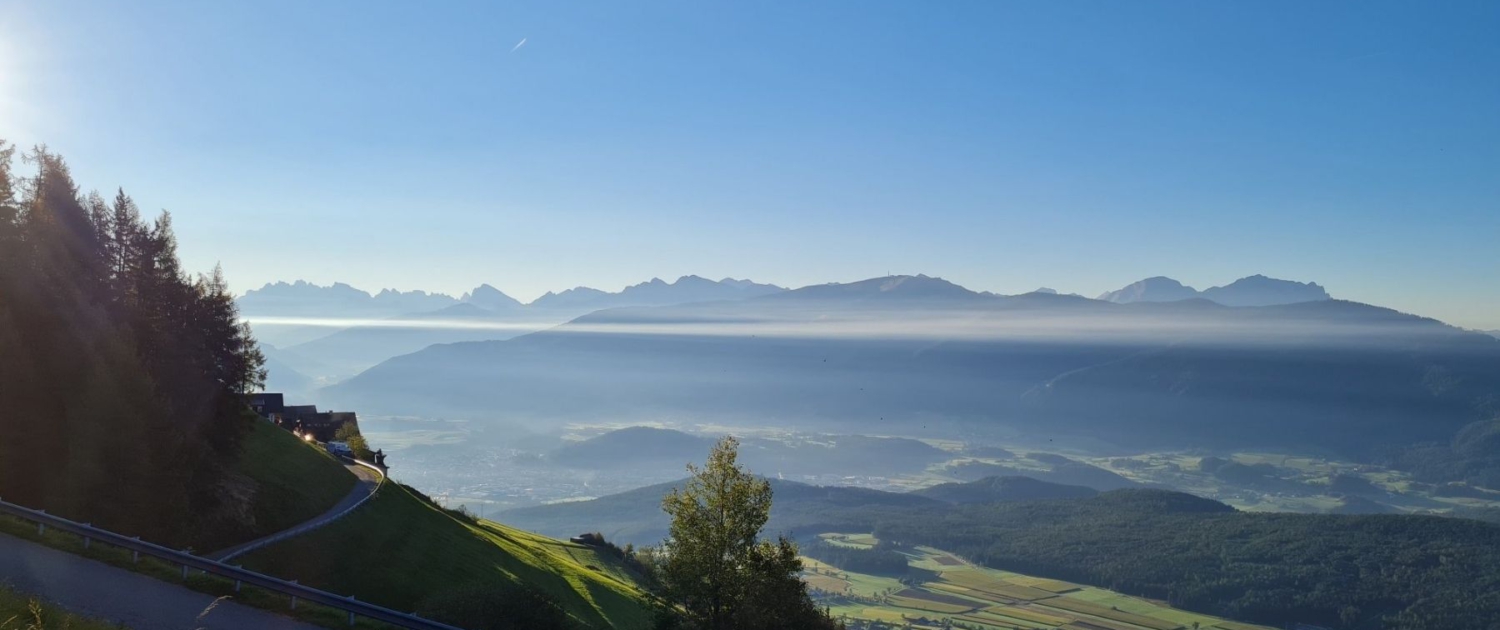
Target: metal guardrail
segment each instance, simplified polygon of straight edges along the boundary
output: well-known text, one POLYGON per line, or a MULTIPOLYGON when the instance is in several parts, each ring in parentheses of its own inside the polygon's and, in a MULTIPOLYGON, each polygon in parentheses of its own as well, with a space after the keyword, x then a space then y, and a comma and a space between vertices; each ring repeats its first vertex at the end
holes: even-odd
POLYGON ((352 626, 357 616, 413 630, 463 630, 456 627, 420 617, 414 614, 405 613, 247 570, 241 567, 205 558, 75 522, 67 519, 0 500, 0 512, 38 524, 40 533, 48 527, 83 537, 86 549, 93 540, 183 566, 184 576, 191 569, 234 580, 237 591, 241 583, 290 596, 293 608, 301 600, 345 611, 349 614, 349 622, 352 626))
POLYGON ((373 464, 354 458, 349 458, 354 463, 374 471, 379 477, 376 489, 353 505, 328 519, 308 523, 279 533, 250 545, 217 558, 221 562, 226 562, 234 558, 259 549, 314 530, 337 521, 360 507, 371 498, 382 488, 387 479, 384 470, 373 464))

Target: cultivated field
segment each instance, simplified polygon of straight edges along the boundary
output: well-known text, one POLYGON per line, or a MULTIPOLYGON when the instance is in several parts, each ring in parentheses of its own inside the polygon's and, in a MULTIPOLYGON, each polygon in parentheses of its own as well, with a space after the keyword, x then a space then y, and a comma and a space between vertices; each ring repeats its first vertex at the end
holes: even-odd
MULTIPOLYGON (((889 627, 942 628, 946 626, 983 630, 1173 630, 1199 628, 1203 630, 1270 630, 1266 628, 1175 609, 1157 602, 1126 596, 1112 591, 1055 580, 978 567, 939 549, 919 547, 905 551, 911 572, 908 576, 878 576, 850 572, 806 558, 804 577, 821 602, 854 628, 889 627)), ((825 534, 820 537, 835 543, 858 547, 873 546, 877 541, 869 534, 825 534)))

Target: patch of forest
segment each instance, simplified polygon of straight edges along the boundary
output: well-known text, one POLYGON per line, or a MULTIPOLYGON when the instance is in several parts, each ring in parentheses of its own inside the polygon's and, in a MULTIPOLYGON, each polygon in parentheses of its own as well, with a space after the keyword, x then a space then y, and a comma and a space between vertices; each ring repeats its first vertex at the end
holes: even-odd
POLYGON ((170 214, 146 222, 132 199, 121 190, 109 201, 97 193, 82 194, 63 158, 39 147, 23 156, 32 170, 25 177, 14 174, 14 148, 0 141, 0 358, 0 496, 10 501, 173 546, 190 546, 221 524, 246 521, 253 509, 253 487, 233 466, 250 423, 242 396, 264 381, 263 358, 237 314, 233 297, 219 272, 192 277, 180 267, 170 214))

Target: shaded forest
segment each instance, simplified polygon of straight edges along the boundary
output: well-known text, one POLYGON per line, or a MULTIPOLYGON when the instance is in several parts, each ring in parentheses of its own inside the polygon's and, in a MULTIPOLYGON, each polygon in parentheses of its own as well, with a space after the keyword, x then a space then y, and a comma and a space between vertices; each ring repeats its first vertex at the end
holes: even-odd
POLYGON ((97 193, 82 194, 64 159, 41 146, 25 153, 17 163, 16 148, 0 141, 0 439, 0 498, 159 542, 184 547, 216 523, 243 518, 250 505, 250 485, 228 471, 249 424, 241 396, 264 382, 263 359, 247 327, 239 321, 233 299, 219 270, 205 276, 191 276, 180 267, 170 214, 163 212, 149 223, 123 189, 109 201, 97 193))
POLYGON ((816 540, 801 544, 799 550, 803 555, 847 571, 880 575, 905 575, 908 571, 908 557, 900 553, 884 542, 873 548, 860 548, 833 544, 825 540, 816 540))

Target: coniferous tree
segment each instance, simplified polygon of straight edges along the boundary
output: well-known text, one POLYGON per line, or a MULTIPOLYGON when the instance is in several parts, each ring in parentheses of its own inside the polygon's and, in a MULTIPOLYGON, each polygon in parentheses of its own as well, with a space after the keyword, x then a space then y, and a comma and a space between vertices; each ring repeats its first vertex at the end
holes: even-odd
POLYGON ((14 149, 0 141, 0 410, 0 497, 163 542, 181 544, 214 527, 215 518, 242 511, 244 498, 226 490, 228 464, 237 456, 240 438, 249 426, 242 395, 264 383, 264 359, 239 317, 221 272, 191 280, 180 269, 169 214, 150 225, 143 223, 133 201, 120 189, 112 205, 97 194, 81 195, 64 159, 38 146, 24 160, 36 169, 30 177, 14 177, 14 149))
POLYGON ((109 248, 110 276, 116 281, 120 299, 128 303, 135 292, 134 281, 136 257, 143 235, 139 210, 133 200, 125 194, 123 188, 119 188, 110 213, 109 248))

